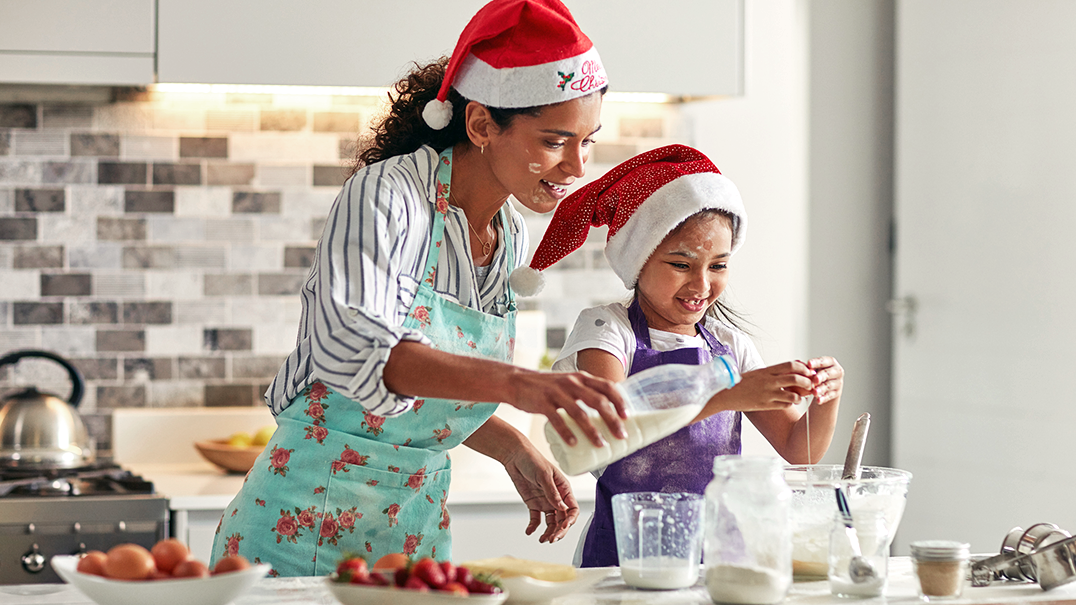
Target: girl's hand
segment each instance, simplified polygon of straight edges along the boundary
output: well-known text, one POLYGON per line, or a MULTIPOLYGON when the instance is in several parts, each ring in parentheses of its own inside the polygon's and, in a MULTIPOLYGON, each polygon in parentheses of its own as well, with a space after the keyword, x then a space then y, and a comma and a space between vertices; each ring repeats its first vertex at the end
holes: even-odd
POLYGON ((842 393, 844 372, 843 368, 834 358, 827 356, 809 359, 805 364, 815 373, 813 380, 814 385, 811 392, 816 398, 815 404, 822 404, 839 399, 842 393))
POLYGON ((553 543, 563 538, 579 517, 579 507, 566 477, 542 455, 532 448, 518 448, 503 461, 504 465, 518 492, 529 509, 530 520, 525 533, 530 536, 541 524, 544 518, 546 529, 539 538, 540 543, 553 543))
POLYGON ((702 419, 718 412, 727 410, 740 411, 761 411, 787 408, 800 402, 801 398, 813 394, 815 386, 813 379, 814 371, 803 361, 790 361, 743 373, 741 379, 735 386, 721 391, 709 400, 697 419, 702 419))
POLYGON ((579 426, 588 439, 597 447, 605 446, 605 441, 582 406, 587 406, 597 411, 615 437, 627 438, 622 420, 627 417, 623 400, 611 381, 584 372, 564 373, 534 372, 522 372, 514 382, 516 394, 514 400, 507 402, 521 410, 546 416, 557 433, 570 445, 574 445, 576 440, 558 410, 563 409, 579 426))

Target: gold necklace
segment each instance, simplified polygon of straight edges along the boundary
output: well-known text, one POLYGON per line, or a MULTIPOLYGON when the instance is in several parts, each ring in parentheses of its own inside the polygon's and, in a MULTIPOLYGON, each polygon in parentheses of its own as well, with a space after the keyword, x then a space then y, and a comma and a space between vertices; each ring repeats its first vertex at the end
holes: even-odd
MULTIPOLYGON (((484 241, 468 219, 467 224, 478 240, 482 245, 482 252, 483 256, 489 256, 491 251, 492 246, 491 242, 484 241)), ((448 197, 449 204, 458 207, 460 206, 454 201, 452 193, 451 191, 448 197)))

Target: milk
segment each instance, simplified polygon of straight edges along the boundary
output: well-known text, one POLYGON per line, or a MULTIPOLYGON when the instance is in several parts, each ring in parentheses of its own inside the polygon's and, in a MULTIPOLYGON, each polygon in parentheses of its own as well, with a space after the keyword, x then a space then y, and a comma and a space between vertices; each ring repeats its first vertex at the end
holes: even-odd
POLYGON ((690 423, 703 408, 703 403, 661 410, 630 412, 624 424, 628 436, 625 440, 614 437, 605 423, 595 411, 588 409, 588 414, 607 444, 599 448, 594 446, 571 417, 562 409, 558 411, 577 440, 576 445, 568 446, 548 421, 544 429, 552 454, 563 471, 569 475, 577 475, 605 466, 671 434, 690 423))
POLYGON ((699 571, 699 565, 697 561, 690 561, 680 558, 664 556, 638 558, 625 561, 620 566, 622 578, 626 584, 639 588, 650 589, 677 589, 693 586, 698 579, 699 571))

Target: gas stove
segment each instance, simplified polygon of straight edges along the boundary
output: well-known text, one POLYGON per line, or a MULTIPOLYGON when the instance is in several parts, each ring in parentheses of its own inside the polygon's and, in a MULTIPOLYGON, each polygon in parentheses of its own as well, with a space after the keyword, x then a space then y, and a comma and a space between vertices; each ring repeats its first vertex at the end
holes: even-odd
POLYGON ((127 542, 140 544, 148 548, 167 535, 169 517, 167 499, 155 494, 153 484, 111 462, 100 462, 89 466, 69 469, 30 469, 12 468, 0 469, 0 584, 57 583, 61 581, 49 564, 49 559, 56 554, 75 554, 91 550, 106 551, 114 545, 127 542))

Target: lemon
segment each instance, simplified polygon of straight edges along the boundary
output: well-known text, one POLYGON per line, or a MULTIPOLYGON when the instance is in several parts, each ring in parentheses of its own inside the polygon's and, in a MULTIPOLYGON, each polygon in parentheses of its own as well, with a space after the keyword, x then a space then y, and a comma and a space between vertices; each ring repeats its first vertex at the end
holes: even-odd
POLYGON ((267 445, 271 439, 275 431, 276 427, 275 425, 268 425, 260 428, 255 434, 252 441, 253 445, 267 445))
POLYGON ((228 445, 235 447, 247 447, 252 446, 253 438, 248 432, 241 431, 232 434, 227 441, 228 445))

